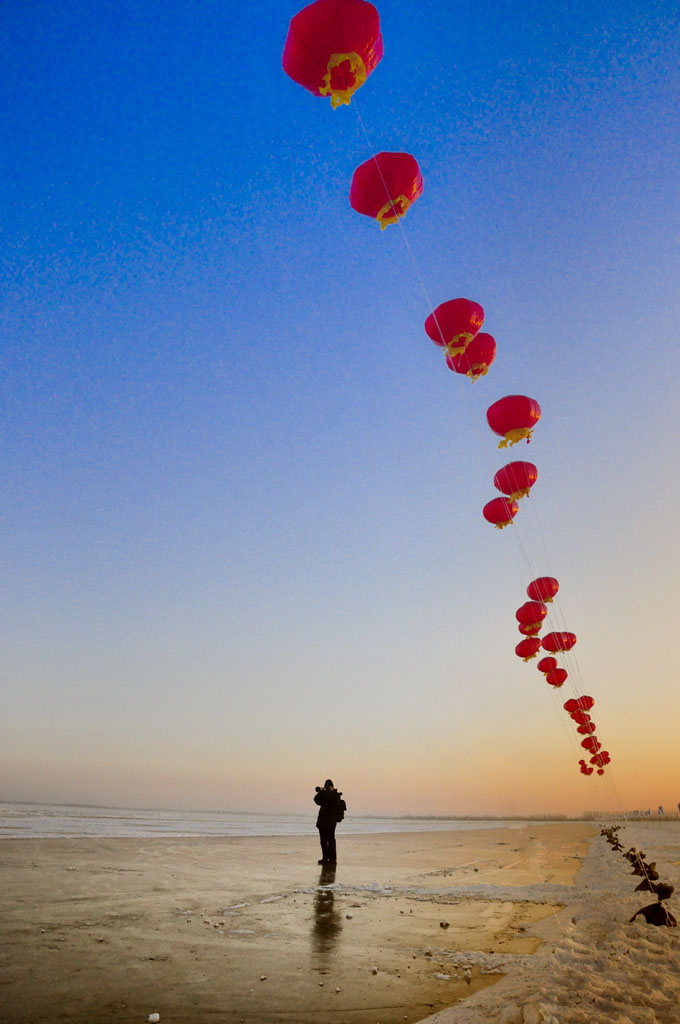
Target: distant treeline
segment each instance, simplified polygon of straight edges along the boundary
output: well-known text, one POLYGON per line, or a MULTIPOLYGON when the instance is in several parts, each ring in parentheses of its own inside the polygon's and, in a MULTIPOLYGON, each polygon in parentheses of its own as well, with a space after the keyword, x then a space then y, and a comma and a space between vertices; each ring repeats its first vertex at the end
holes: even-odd
POLYGON ((666 812, 660 811, 641 811, 637 810, 620 813, 609 811, 597 810, 585 811, 579 815, 573 816, 556 813, 552 814, 548 813, 528 815, 419 815, 414 814, 385 816, 381 815, 362 815, 362 817, 378 820, 385 818, 392 820, 427 821, 531 821, 558 822, 567 821, 572 822, 602 820, 619 820, 623 818, 631 818, 636 821, 648 821, 655 822, 680 820, 680 812, 666 812))
POLYGON ((563 814, 510 815, 411 815, 387 816, 365 815, 361 816, 380 820, 384 817, 388 817, 392 820, 433 821, 560 821, 581 820, 581 817, 573 818, 563 814))

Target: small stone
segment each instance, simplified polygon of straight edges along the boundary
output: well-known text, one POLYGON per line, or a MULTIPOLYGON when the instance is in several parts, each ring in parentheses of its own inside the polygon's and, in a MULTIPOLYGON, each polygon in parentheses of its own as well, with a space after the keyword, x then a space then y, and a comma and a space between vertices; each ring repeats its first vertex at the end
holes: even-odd
POLYGON ((446 981, 450 980, 450 975, 443 973, 438 973, 435 975, 435 979, 438 980, 446 981))
POLYGON ((157 1012, 149 1014, 148 1019, 148 1024, 157 1024, 160 1020, 160 1014, 157 1012))
POLYGON ((353 919, 353 915, 348 913, 347 915, 346 913, 346 918, 347 920, 351 920, 353 919))
POLYGON ((427 946, 426 946, 423 951, 425 956, 427 957, 431 957, 432 955, 432 951, 431 947, 427 946))
POLYGON ((444 920, 440 921, 440 928, 445 929, 446 929, 450 926, 448 921, 444 920))
POLYGON ((261 981, 267 980, 267 976, 263 975, 259 977, 261 981))
POLYGON ((319 987, 324 987, 324 982, 322 981, 320 982, 319 983, 319 987))
POLYGON ((340 991, 341 991, 339 987, 336 987, 335 990, 336 993, 340 993, 340 991))
POLYGON ((371 970, 371 972, 373 975, 377 975, 378 973, 378 969, 377 967, 373 967, 371 970))

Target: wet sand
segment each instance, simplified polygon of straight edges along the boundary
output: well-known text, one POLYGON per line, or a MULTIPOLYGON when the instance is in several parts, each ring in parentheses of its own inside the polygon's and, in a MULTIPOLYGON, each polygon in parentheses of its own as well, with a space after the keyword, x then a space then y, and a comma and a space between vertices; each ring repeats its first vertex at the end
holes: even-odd
POLYGON ((2 840, 0 844, 0 911, 4 925, 0 937, 0 1001, 2 1022, 141 1022, 159 1012, 161 1024, 209 1021, 269 1024, 283 1020, 299 1024, 389 1024, 418 1021, 496 982, 509 958, 534 954, 541 942, 533 927, 566 902, 571 884, 596 828, 582 824, 527 825, 469 832, 409 833, 344 837, 338 828, 338 869, 317 867, 318 845, 315 836, 299 838, 2 840))

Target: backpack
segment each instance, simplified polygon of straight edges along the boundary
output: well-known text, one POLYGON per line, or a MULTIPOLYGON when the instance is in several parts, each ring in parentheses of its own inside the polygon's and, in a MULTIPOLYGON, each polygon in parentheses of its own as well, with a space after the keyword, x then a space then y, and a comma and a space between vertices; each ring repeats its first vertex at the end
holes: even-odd
POLYGON ((339 824, 344 818, 345 812, 347 809, 346 803, 342 798, 338 805, 336 815, 336 819, 339 824))

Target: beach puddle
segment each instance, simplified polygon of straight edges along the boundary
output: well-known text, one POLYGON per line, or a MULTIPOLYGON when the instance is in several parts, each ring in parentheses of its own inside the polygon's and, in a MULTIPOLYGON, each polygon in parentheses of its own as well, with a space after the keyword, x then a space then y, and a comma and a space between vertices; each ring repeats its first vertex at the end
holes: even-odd
POLYGON ((244 972, 230 980, 231 999, 245 1020, 264 1024, 293 1019, 297 1022, 354 1022, 358 1024, 396 1024, 405 1020, 417 1021, 498 981, 509 958, 533 954, 541 941, 527 932, 533 924, 558 908, 546 904, 472 899, 449 903, 434 894, 429 899, 420 892, 416 898, 380 887, 358 893, 336 885, 321 885, 273 903, 260 902, 241 911, 237 926, 217 937, 224 942, 231 963, 244 965, 244 972))

